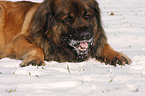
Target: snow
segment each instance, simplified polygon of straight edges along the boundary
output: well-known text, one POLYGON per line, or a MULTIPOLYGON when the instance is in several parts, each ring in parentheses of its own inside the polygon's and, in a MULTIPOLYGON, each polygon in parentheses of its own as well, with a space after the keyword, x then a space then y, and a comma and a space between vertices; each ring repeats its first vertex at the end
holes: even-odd
MULTIPOLYGON (((117 96, 145 96, 145 42, 144 44, 145 36, 145 0, 98 0, 101 8, 102 14, 101 12, 103 24, 108 38, 108 41, 113 48, 118 51, 124 53, 130 57, 133 61, 131 65, 112 67, 114 66, 106 65, 92 59, 85 62, 79 63, 58 63, 54 61, 46 62, 46 66, 40 67, 29 66, 23 68, 18 65, 23 61, 18 60, 14 60, 6 58, 0 60, 0 96, 59 96, 117 96), (114 13, 114 16, 109 14, 114 13)), ((34 0, 38 2, 40 0, 34 0)))

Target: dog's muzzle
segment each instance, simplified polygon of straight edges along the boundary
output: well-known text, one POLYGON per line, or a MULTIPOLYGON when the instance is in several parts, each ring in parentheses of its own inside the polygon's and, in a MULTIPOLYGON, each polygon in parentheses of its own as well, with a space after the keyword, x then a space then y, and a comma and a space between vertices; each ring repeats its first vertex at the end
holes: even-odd
POLYGON ((94 39, 92 38, 88 40, 72 40, 74 39, 70 40, 70 41, 69 45, 73 47, 77 53, 79 55, 83 55, 87 54, 89 50, 89 46, 92 45, 93 45, 94 39))

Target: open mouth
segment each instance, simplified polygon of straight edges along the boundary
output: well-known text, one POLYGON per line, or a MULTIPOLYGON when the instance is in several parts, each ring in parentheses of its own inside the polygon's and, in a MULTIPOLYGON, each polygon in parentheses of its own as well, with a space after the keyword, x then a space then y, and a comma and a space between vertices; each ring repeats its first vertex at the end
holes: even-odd
POLYGON ((82 55, 87 54, 89 50, 89 46, 92 45, 93 45, 93 43, 94 39, 92 38, 88 40, 80 40, 82 41, 74 40, 70 40, 70 41, 69 45, 73 47, 76 51, 78 55, 82 55))

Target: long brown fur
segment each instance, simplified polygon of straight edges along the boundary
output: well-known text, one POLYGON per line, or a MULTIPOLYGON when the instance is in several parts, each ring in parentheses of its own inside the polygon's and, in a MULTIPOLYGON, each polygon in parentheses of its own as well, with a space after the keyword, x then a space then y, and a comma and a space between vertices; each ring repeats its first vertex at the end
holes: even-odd
POLYGON ((100 61, 113 65, 119 64, 121 65, 130 64, 131 60, 127 56, 112 49, 110 45, 107 42, 107 38, 102 26, 101 21, 100 11, 98 3, 94 0, 45 0, 41 3, 25 2, 18 2, 0 1, 0 58, 8 57, 11 58, 24 60, 23 61, 20 66, 26 66, 31 64, 40 66, 41 65, 45 65, 44 60, 50 61, 54 60, 60 62, 79 62, 84 61, 91 57, 91 58, 95 58, 100 61), (92 33, 84 33, 90 35, 93 39, 93 44, 89 46, 89 51, 84 55, 78 55, 72 47, 73 46, 69 46, 68 42, 71 38, 68 36, 74 35, 75 39, 80 39, 76 37, 79 35, 82 36, 78 30, 75 34, 75 31, 79 29, 81 32, 85 32, 87 30, 92 30, 92 33), (85 11, 88 11, 86 15, 85 11))

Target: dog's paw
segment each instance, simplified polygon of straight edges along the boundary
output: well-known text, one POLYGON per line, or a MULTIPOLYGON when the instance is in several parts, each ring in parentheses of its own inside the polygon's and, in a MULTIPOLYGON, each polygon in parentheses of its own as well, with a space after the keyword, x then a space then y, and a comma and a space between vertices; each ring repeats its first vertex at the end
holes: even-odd
POLYGON ((119 53, 113 56, 111 56, 109 57, 104 59, 105 64, 108 64, 116 66, 117 64, 122 65, 128 64, 128 65, 132 63, 132 60, 128 57, 125 55, 121 53, 119 53))
POLYGON ((28 65, 37 66, 44 66, 45 65, 44 60, 41 59, 36 57, 32 57, 30 58, 26 58, 20 65, 21 67, 30 66, 28 65))

